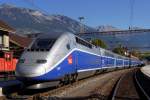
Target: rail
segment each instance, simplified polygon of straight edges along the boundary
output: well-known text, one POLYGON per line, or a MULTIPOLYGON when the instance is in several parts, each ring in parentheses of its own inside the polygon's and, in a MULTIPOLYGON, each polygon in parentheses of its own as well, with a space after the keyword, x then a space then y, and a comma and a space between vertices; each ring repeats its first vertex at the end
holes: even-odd
POLYGON ((114 90, 111 98, 113 98, 110 100, 115 100, 116 95, 119 88, 121 82, 125 75, 125 74, 122 76, 121 76, 115 86, 115 89, 114 90))
POLYGON ((138 77, 137 74, 138 76, 138 71, 136 71, 134 76, 136 83, 138 87, 142 93, 145 99, 150 100, 150 98, 144 89, 141 85, 137 77, 138 77))
POLYGON ((139 69, 135 69, 131 71, 127 73, 126 73, 121 76, 120 77, 114 86, 109 97, 109 100, 113 100, 120 99, 118 100, 122 99, 127 100, 133 100, 131 99, 137 100, 141 100, 142 97, 139 93, 140 90, 137 90, 137 86, 134 80, 135 80, 134 77, 135 74, 134 73, 139 69))

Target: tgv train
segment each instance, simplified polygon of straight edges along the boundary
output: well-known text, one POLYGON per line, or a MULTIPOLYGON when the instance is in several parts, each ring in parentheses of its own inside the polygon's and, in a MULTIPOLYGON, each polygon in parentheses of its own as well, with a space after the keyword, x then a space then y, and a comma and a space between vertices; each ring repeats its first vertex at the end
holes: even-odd
POLYGON ((72 81, 76 81, 77 79, 81 79, 96 74, 100 73, 103 70, 107 70, 119 68, 129 67, 129 66, 133 67, 134 66, 141 65, 142 63, 141 61, 122 56, 96 46, 92 44, 73 34, 67 33, 61 34, 63 35, 55 34, 53 35, 45 34, 38 37, 31 44, 24 52, 18 62, 16 69, 16 75, 18 79, 27 83, 39 83, 34 85, 30 88, 41 88, 42 86, 49 85, 50 82, 52 86, 55 85, 62 83, 66 83, 72 81))

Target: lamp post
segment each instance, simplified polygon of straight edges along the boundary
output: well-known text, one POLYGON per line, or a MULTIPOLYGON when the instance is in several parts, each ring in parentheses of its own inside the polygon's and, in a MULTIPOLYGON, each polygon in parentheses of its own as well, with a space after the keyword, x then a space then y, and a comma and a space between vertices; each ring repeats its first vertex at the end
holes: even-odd
POLYGON ((80 33, 84 33, 84 27, 83 23, 82 23, 85 18, 83 16, 78 18, 80 21, 80 33))

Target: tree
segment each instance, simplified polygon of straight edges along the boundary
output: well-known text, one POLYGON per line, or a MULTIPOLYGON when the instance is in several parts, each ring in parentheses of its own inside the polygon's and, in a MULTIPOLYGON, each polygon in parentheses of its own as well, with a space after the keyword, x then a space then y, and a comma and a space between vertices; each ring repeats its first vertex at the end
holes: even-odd
POLYGON ((93 41, 92 39, 92 44, 95 44, 93 45, 98 46, 102 48, 107 48, 107 46, 102 40, 98 39, 94 39, 93 41))
POLYGON ((141 58, 140 52, 141 51, 133 50, 129 53, 132 53, 130 54, 136 57, 141 58))
POLYGON ((128 50, 126 48, 121 46, 120 44, 119 47, 114 48, 113 51, 113 52, 118 54, 121 55, 125 56, 125 52, 128 50))

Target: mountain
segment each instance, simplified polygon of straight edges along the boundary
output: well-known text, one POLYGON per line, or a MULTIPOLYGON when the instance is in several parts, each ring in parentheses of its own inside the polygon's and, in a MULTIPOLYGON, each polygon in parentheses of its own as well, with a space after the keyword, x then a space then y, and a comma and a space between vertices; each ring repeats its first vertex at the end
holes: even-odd
POLYGON ((132 30, 139 30, 144 28, 138 27, 134 26, 136 27, 128 27, 132 30))
MULTIPOLYGON (((41 33, 62 32, 66 32, 79 33, 80 27, 81 24, 77 21, 66 16, 62 15, 48 15, 43 13, 39 11, 26 8, 17 7, 13 5, 6 4, 2 4, 1 6, 0 4, 0 20, 2 20, 9 24, 11 26, 16 29, 17 33, 29 34, 30 33, 41 33)), ((88 32, 95 31, 95 29, 84 25, 85 32, 88 32)))
MULTIPOLYGON (((45 33, 62 32, 66 32, 79 33, 80 27, 80 23, 77 21, 66 16, 62 15, 47 15, 39 11, 26 8, 22 8, 11 5, 5 4, 4 5, 0 5, 0 20, 3 20, 15 29, 16 29, 18 34, 20 35, 20 34, 39 33, 45 33)), ((89 39, 93 37, 94 38, 98 38, 104 41, 108 45, 109 49, 112 49, 120 44, 129 48, 130 49, 136 49, 142 51, 142 52, 150 50, 150 37, 150 33, 148 32, 141 32, 143 33, 125 34, 119 35, 121 34, 115 35, 101 35, 85 34, 84 38, 86 39, 87 38, 89 39)), ((101 32, 104 31, 118 31, 121 30, 117 28, 110 25, 105 25, 99 26, 95 29, 87 26, 85 24, 84 28, 85 27, 86 32, 92 32, 97 30, 101 32)), ((136 29, 140 29, 142 28, 136 27, 133 28, 136 29)))
POLYGON ((100 32, 107 31, 119 31, 121 30, 113 26, 109 25, 102 25, 100 26, 99 26, 95 29, 100 32))

